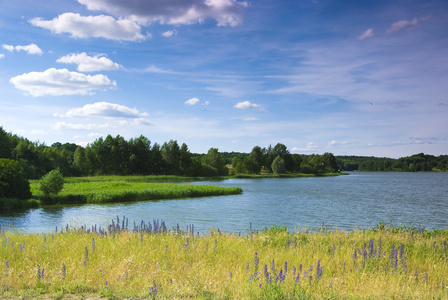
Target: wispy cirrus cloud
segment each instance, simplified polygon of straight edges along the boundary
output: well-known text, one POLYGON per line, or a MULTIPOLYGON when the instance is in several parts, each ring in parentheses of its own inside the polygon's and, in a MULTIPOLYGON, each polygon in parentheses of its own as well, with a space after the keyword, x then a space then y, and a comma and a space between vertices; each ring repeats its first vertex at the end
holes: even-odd
POLYGON ((359 40, 363 40, 368 38, 373 37, 374 33, 374 32, 373 28, 369 28, 356 38, 359 40))
POLYGON ((122 1, 118 0, 78 0, 78 2, 86 6, 89 10, 106 12, 118 17, 125 16, 142 24, 147 24, 157 22, 162 24, 185 25, 204 22, 207 19, 215 19, 218 26, 236 26, 241 24, 246 10, 249 5, 247 1, 225 0, 173 0, 169 1, 163 0, 145 0, 147 1, 135 0, 122 1))
POLYGON ((51 20, 44 20, 41 18, 34 18, 29 21, 33 26, 39 27, 50 30, 52 32, 57 34, 68 33, 74 38, 91 38, 91 37, 122 41, 138 41, 145 40, 146 36, 142 35, 140 25, 131 20, 125 19, 116 19, 110 16, 105 15, 91 16, 82 16, 76 13, 64 13, 51 20))
POLYGON ((18 45, 16 46, 3 44, 2 47, 4 49, 8 51, 13 52, 14 50, 20 52, 20 51, 24 51, 28 53, 29 54, 41 55, 44 53, 43 52, 40 47, 39 48, 36 44, 32 43, 33 44, 25 45, 18 45))
POLYGON ((84 51, 83 53, 76 54, 72 53, 62 57, 56 61, 60 63, 70 64, 74 64, 78 65, 77 70, 81 72, 89 72, 105 70, 118 70, 121 66, 117 63, 115 63, 104 55, 100 54, 92 56, 87 55, 84 51))
POLYGON ((411 20, 400 20, 396 22, 395 22, 388 28, 386 32, 388 33, 392 33, 397 32, 403 30, 411 30, 422 25, 425 22, 430 19, 429 17, 425 17, 423 18, 414 18, 411 20))
POLYGON ((93 76, 75 72, 71 72, 66 69, 60 69, 50 68, 43 72, 31 72, 16 76, 10 79, 10 81, 16 88, 24 91, 35 97, 49 95, 55 96, 70 95, 87 95, 92 94, 97 90, 102 90, 111 89, 116 87, 116 82, 111 80, 106 76, 101 74, 93 75, 93 76))

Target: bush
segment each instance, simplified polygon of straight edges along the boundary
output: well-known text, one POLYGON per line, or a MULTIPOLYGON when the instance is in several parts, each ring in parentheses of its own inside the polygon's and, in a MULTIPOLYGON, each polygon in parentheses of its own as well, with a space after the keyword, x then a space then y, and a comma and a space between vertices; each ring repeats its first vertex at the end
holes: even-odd
POLYGON ((62 174, 59 169, 56 169, 51 171, 42 177, 40 181, 40 189, 44 194, 45 196, 56 195, 63 189, 64 181, 63 175, 62 174))
POLYGON ((26 178, 25 173, 19 162, 9 159, 0 159, 0 198, 8 198, 27 199, 31 197, 30 184, 26 178))

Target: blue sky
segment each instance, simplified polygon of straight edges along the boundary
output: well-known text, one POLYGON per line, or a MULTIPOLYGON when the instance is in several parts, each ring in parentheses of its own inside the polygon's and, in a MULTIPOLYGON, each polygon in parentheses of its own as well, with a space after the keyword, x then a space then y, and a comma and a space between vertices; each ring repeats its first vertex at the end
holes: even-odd
POLYGON ((211 146, 223 151, 249 152, 255 146, 265 147, 283 142, 292 153, 305 154, 331 152, 337 155, 358 155, 400 157, 422 152, 435 155, 448 154, 448 2, 444 0, 369 1, 283 0, 242 1, 230 0, 0 0, 0 124, 5 130, 42 143, 67 142, 85 145, 107 134, 123 136, 128 139, 142 135, 159 144, 174 139, 189 146, 190 152, 205 153, 211 146))

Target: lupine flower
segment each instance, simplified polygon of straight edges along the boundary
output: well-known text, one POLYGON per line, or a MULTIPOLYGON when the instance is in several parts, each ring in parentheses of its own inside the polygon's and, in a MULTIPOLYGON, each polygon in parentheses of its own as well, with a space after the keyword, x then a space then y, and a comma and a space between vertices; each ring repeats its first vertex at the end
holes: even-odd
POLYGON ((287 272, 287 262, 285 262, 284 267, 284 274, 288 273, 287 272))
POLYGON ((65 280, 66 274, 66 267, 64 263, 62 265, 62 280, 65 280))
POLYGON ((258 276, 259 259, 259 257, 257 256, 257 252, 255 252, 254 259, 254 278, 257 278, 258 276))
POLYGON ((418 281, 418 271, 416 270, 414 274, 415 280, 416 281, 418 281))
POLYGON ((95 241, 93 237, 92 240, 92 251, 95 251, 95 241))

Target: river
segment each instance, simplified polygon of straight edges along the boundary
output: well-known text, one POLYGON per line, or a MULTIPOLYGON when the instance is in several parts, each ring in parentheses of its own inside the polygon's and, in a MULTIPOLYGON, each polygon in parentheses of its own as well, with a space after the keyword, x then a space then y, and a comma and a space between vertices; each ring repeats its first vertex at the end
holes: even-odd
POLYGON ((195 232, 206 233, 211 228, 220 229, 226 232, 247 233, 249 228, 261 229, 275 225, 286 226, 291 232, 299 228, 319 228, 324 224, 330 228, 349 230, 356 228, 372 228, 381 222, 388 224, 421 227, 428 229, 448 229, 448 173, 351 173, 346 176, 306 178, 268 179, 231 179, 220 181, 209 181, 193 182, 193 184, 203 184, 240 187, 244 190, 242 195, 139 202, 135 203, 70 206, 54 206, 22 211, 0 212, 0 226, 21 232, 43 232, 50 233, 67 225, 74 227, 99 225, 105 228, 117 214, 121 220, 124 215, 129 219, 130 228, 134 222, 151 222, 155 219, 164 220, 169 229, 179 224, 183 228, 193 223, 195 232))

